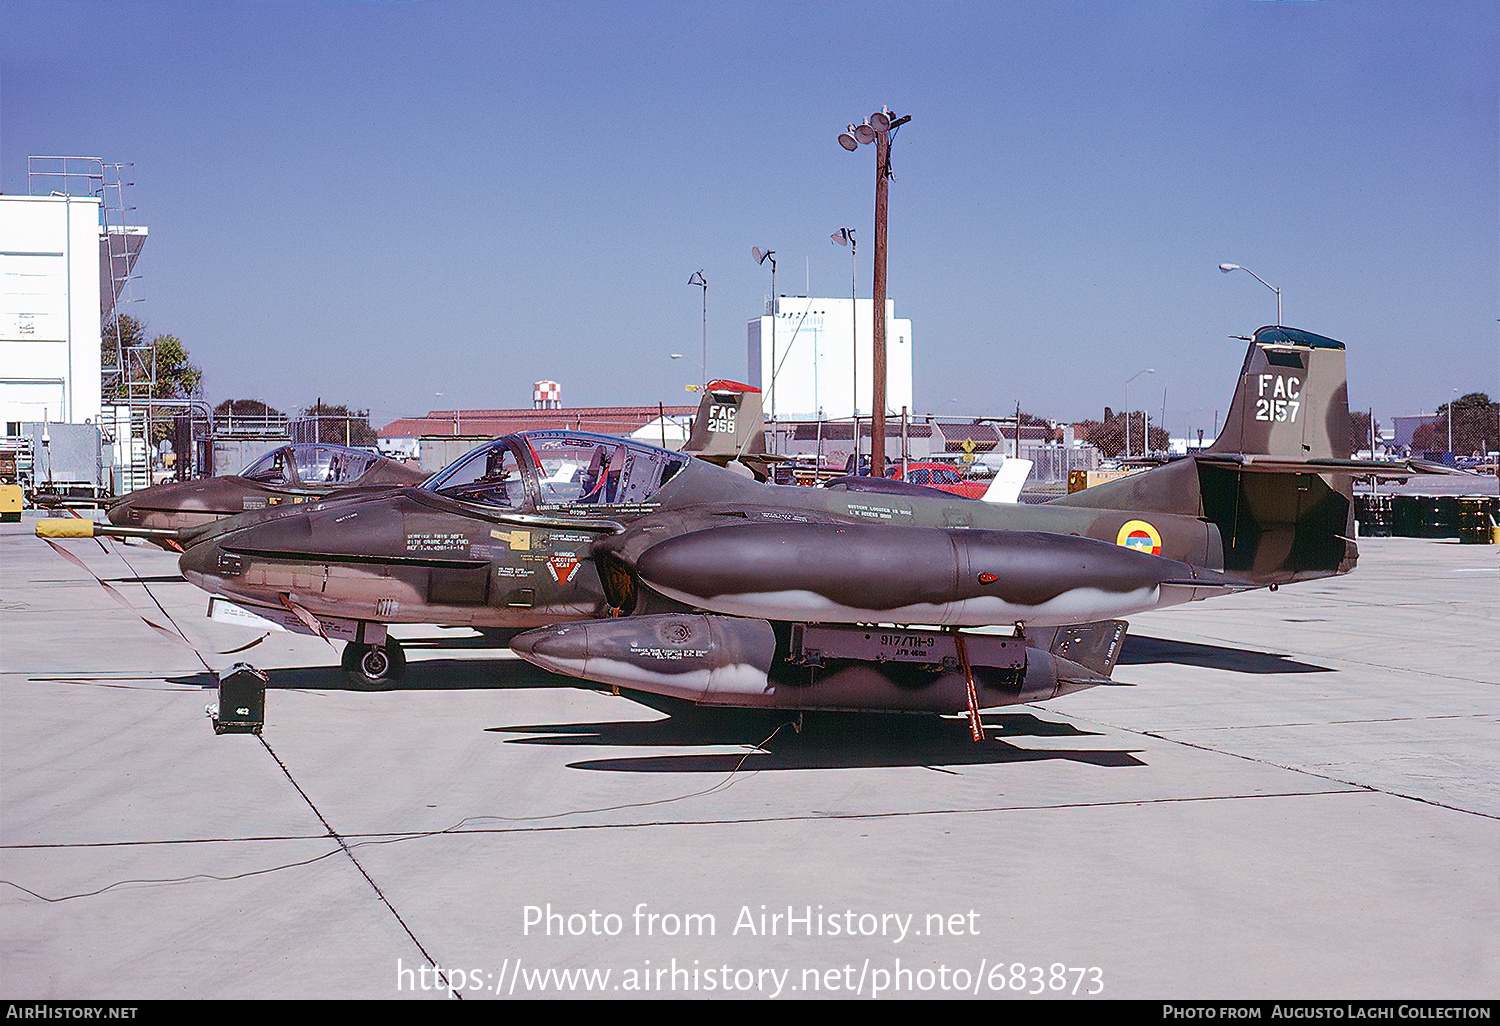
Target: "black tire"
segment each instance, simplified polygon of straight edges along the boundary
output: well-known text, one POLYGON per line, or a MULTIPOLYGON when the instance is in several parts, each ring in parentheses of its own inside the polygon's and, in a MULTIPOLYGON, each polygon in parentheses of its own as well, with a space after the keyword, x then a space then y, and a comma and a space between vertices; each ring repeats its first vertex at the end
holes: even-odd
POLYGON ((396 639, 388 637, 383 645, 367 645, 352 643, 346 645, 341 660, 341 665, 350 681, 362 690, 376 691, 392 689, 404 674, 405 666, 404 652, 396 639))

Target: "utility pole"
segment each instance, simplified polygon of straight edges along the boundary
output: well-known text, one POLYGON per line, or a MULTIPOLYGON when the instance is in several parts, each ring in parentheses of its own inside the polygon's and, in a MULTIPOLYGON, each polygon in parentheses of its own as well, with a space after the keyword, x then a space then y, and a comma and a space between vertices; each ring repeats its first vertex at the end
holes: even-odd
POLYGON ((852 152, 861 144, 875 143, 877 156, 874 262, 872 294, 873 346, 872 427, 871 476, 884 477, 887 356, 886 351, 886 318, 888 185, 891 174, 891 133, 912 119, 908 116, 893 118, 889 109, 882 108, 858 126, 850 125, 848 131, 839 135, 839 143, 852 152))

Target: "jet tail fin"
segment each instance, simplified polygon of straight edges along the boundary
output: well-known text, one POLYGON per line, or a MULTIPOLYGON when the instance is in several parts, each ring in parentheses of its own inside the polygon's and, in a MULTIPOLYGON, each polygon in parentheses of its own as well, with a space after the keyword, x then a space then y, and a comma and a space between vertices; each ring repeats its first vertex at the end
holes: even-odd
POLYGON ((752 462, 765 454, 765 444, 761 392, 753 386, 729 380, 721 379, 707 383, 689 437, 681 451, 705 460, 723 465, 733 462, 752 462))
POLYGON ((1223 429, 1208 449, 1146 472, 1110 482, 1055 500, 1061 505, 1194 516, 1210 525, 1222 541, 1223 568, 1258 586, 1347 573, 1358 558, 1353 536, 1352 478, 1363 469, 1352 459, 1344 343, 1299 329, 1268 325, 1257 330, 1249 344, 1223 429))
POLYGON ((1347 459, 1351 456, 1351 423, 1348 409, 1344 343, 1295 328, 1268 326, 1257 330, 1247 350, 1238 385, 1220 434, 1206 452, 1269 456, 1286 460, 1347 459))

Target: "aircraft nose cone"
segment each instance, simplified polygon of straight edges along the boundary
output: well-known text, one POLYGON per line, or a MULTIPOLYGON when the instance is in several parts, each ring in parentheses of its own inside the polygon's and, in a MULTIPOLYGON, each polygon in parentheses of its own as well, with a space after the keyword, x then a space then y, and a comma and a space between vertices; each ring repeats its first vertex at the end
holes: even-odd
POLYGON ((107 510, 107 517, 112 524, 123 526, 130 526, 139 525, 141 518, 141 512, 129 498, 123 498, 111 504, 107 510))
POLYGON ((511 640, 511 649, 525 660, 545 669, 566 673, 571 668, 576 670, 582 667, 588 656, 588 632, 586 626, 581 624, 546 627, 524 632, 511 640))
POLYGON ((215 590, 208 578, 217 574, 221 549, 216 542, 206 541, 187 547, 179 558, 179 569, 185 579, 194 585, 205 590, 215 590))

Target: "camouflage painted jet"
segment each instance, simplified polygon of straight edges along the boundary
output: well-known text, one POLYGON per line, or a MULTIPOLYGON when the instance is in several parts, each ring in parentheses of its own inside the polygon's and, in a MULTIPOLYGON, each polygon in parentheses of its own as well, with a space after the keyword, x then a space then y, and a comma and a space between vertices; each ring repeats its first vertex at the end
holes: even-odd
MULTIPOLYGON (((420 487, 266 511, 183 533, 180 566, 187 579, 212 594, 210 611, 224 618, 262 616, 290 628, 345 639, 344 668, 374 687, 399 675, 404 658, 387 624, 434 623, 523 630, 511 648, 540 667, 602 685, 716 706, 959 712, 967 708, 978 737, 978 708, 1046 699, 1109 681, 1130 614, 1233 592, 1343 574, 1355 567, 1351 479, 1362 475, 1408 476, 1412 465, 1351 460, 1343 343, 1295 329, 1267 326, 1251 340, 1223 432, 1210 448, 1159 468, 1037 505, 996 505, 892 481, 855 479, 841 488, 776 487, 696 458, 617 438, 565 430, 508 435, 475 450, 420 487)), ((732 401, 723 393, 705 396, 705 406, 732 401)), ((739 430, 719 415, 720 434, 739 430)))
MULTIPOLYGON (((267 453, 239 474, 199 480, 166 483, 132 493, 112 503, 107 512, 112 524, 169 532, 197 526, 241 513, 286 504, 299 504, 338 493, 378 490, 419 484, 430 475, 418 469, 367 452, 335 444, 300 444, 286 445, 267 453)), ((171 547, 177 547, 173 536, 152 538, 171 547)))

